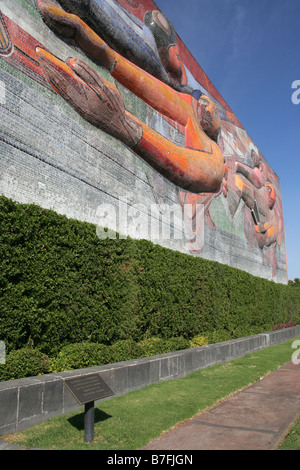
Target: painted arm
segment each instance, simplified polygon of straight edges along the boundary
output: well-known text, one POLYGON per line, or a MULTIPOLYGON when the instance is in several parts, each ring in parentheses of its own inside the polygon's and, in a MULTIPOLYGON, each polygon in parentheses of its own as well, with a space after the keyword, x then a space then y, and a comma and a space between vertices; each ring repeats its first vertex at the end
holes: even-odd
POLYGON ((155 109, 165 115, 185 126, 188 120, 190 111, 190 107, 186 101, 181 97, 181 94, 126 59, 108 46, 102 38, 98 35, 80 18, 76 15, 66 12, 56 3, 49 0, 37 0, 38 6, 43 17, 46 23, 52 29, 64 37, 74 39, 80 48, 90 57, 110 72, 113 77, 155 109))
POLYGON ((241 174, 251 183, 258 189, 262 188, 265 182, 265 179, 260 168, 256 167, 255 168, 251 168, 243 163, 237 162, 236 167, 236 171, 241 174))
MULTIPOLYGON (((104 130, 125 143, 157 170, 180 187, 195 192, 211 192, 219 189, 224 173, 224 159, 219 146, 203 132, 196 117, 196 100, 190 96, 179 93, 136 66, 115 52, 78 17, 67 13, 55 4, 51 5, 48 1, 43 12, 49 22, 65 36, 74 38, 79 46, 91 57, 100 63, 121 83, 155 109, 185 127, 186 135, 186 148, 175 145, 125 110, 122 98, 115 86, 104 80, 92 67, 77 59, 69 59, 66 64, 42 49, 37 49, 37 56, 48 80, 56 91, 67 101, 86 119, 92 124, 104 130)), ((41 5, 45 3, 38 0, 41 5)))

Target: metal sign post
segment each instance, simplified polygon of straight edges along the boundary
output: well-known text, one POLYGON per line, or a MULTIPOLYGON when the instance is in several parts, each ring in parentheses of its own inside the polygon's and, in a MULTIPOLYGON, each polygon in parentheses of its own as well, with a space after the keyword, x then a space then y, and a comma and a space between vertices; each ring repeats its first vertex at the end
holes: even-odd
POLYGON ((86 443, 94 440, 94 402, 99 399, 114 395, 114 393, 97 372, 92 374, 89 374, 70 378, 64 380, 64 383, 68 389, 80 405, 85 405, 84 420, 84 434, 86 443))
POLYGON ((85 440, 86 442, 90 442, 94 440, 94 401, 85 404, 84 425, 84 434, 85 440))

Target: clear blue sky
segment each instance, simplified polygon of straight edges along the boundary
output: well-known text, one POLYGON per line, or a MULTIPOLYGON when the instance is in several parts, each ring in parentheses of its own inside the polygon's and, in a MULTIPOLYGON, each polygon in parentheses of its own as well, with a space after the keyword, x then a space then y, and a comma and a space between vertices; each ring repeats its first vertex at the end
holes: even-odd
POLYGON ((300 204, 300 104, 296 105, 292 103, 292 95, 296 90, 292 88, 293 81, 300 80, 300 0, 155 0, 158 7, 171 21, 182 40, 233 111, 280 179, 283 200, 289 279, 300 278, 300 204))

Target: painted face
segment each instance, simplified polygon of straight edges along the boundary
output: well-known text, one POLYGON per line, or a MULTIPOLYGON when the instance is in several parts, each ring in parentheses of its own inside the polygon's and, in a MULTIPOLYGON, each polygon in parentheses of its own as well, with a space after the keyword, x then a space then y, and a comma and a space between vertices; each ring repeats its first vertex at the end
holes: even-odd
POLYGON ((257 167, 257 169, 260 165, 261 161, 258 154, 252 149, 251 151, 251 155, 253 162, 254 167, 257 167))
POLYGON ((267 182, 265 186, 266 186, 266 196, 267 202, 269 209, 273 209, 276 199, 276 193, 274 185, 271 183, 267 182))
POLYGON ((149 27, 153 34, 157 47, 161 61, 171 80, 182 85, 186 85, 187 81, 185 70, 181 62, 178 44, 177 43, 177 38, 175 30, 171 22, 158 10, 154 10, 146 12, 144 19, 145 24, 149 27))
POLYGON ((205 95, 201 95, 198 101, 197 108, 197 115, 202 128, 205 133, 211 138, 216 141, 220 130, 220 119, 218 111, 216 107, 210 98, 205 95))

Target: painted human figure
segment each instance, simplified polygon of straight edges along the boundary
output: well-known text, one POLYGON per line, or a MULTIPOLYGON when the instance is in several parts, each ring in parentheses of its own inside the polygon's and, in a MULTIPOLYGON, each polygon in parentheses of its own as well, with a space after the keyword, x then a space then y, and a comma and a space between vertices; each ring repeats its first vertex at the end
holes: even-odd
MULTIPOLYGON (((283 230, 283 221, 279 206, 276 203, 276 192, 274 184, 270 180, 270 173, 266 166, 259 158, 256 152, 252 151, 252 156, 254 167, 251 168, 239 162, 236 162, 235 191, 245 203, 249 211, 245 213, 245 223, 252 227, 254 221, 254 235, 258 245, 262 250, 266 249, 265 254, 273 269, 273 276, 275 276, 278 265, 276 257, 276 246, 280 247, 283 230), (252 222, 252 224, 249 223, 249 217, 252 222)), ((246 234, 250 237, 250 232, 246 229, 246 234)))
POLYGON ((262 243, 264 233, 266 240, 266 245, 269 245, 270 234, 277 230, 271 224, 275 221, 272 213, 276 200, 276 193, 274 185, 271 182, 268 177, 268 170, 263 162, 259 158, 255 151, 251 151, 254 167, 252 168, 239 162, 236 163, 235 188, 236 193, 242 198, 248 208, 252 211, 254 219, 256 233, 258 234, 259 245, 263 244, 262 243), (263 221, 260 220, 262 215, 263 221))
POLYGON ((193 93, 193 88, 189 85, 185 68, 181 62, 175 29, 170 21, 158 10, 146 11, 142 21, 124 9, 120 3, 116 0, 35 0, 44 20, 55 32, 62 33, 61 24, 56 30, 54 21, 46 21, 49 17, 46 11, 54 10, 57 5, 61 5, 64 10, 79 17, 114 50, 141 68, 165 83, 182 92, 193 93))
POLYGON ((183 189, 193 192, 218 192, 222 182, 225 170, 224 159, 217 142, 220 125, 220 120, 217 109, 209 98, 203 95, 197 98, 187 93, 181 93, 134 64, 115 51, 78 16, 65 11, 58 4, 48 0, 37 0, 41 12, 47 24, 62 35, 75 40, 77 44, 87 55, 107 69, 113 77, 158 112, 182 126, 185 131, 185 148, 176 145, 148 126, 126 110, 120 94, 115 86, 101 77, 92 67, 82 60, 71 58, 64 62, 42 48, 37 48, 36 53, 41 66, 50 84, 77 112, 93 125, 102 129, 123 142, 163 175, 183 189))

